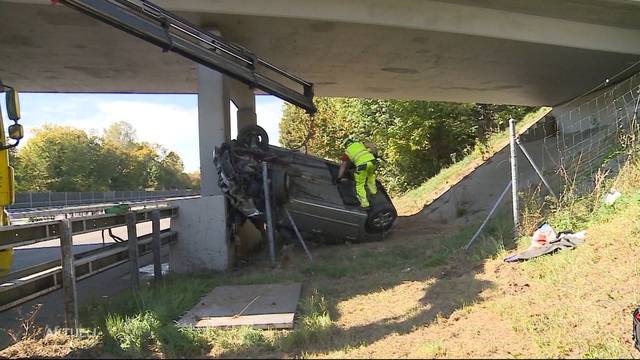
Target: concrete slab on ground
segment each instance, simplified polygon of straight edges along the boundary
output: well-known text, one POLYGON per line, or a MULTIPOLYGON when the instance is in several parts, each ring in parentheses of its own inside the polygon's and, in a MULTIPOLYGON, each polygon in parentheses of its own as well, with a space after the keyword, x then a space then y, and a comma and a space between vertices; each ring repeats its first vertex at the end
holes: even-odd
POLYGON ((218 327, 251 326, 259 328, 292 328, 297 305, 301 290, 301 283, 291 283, 287 284, 272 284, 229 286, 223 286, 217 287, 204 297, 178 321, 178 326, 191 327, 218 327))

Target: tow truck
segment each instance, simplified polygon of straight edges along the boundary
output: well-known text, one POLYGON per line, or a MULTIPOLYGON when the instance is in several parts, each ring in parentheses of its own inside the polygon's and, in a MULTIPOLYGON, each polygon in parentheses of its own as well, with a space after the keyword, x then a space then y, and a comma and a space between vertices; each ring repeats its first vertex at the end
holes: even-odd
MULTIPOLYGON (((20 116, 20 108, 18 91, 12 87, 4 84, 0 80, 0 92, 5 92, 5 108, 7 113, 8 119, 15 122, 8 127, 8 137, 15 141, 10 143, 7 139, 4 127, 4 123, 2 111, 2 107, 0 104, 0 225, 5 226, 10 224, 9 217, 6 208, 13 203, 15 199, 14 178, 13 168, 9 165, 9 149, 16 147, 25 134, 22 125, 18 123, 20 116)), ((0 250, 0 277, 4 276, 11 268, 13 249, 0 250)))

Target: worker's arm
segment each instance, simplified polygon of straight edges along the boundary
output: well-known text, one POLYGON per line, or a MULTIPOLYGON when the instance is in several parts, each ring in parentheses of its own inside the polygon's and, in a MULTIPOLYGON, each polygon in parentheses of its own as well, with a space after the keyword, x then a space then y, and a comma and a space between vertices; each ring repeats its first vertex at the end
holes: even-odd
POLYGON ((341 163, 338 174, 337 179, 342 179, 346 171, 348 165, 348 161, 343 160, 341 163))

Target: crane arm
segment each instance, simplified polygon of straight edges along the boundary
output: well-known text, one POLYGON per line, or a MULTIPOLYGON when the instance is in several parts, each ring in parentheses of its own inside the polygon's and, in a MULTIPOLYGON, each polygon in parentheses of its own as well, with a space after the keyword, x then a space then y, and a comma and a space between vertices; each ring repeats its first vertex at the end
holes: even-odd
POLYGON ((315 113, 316 109, 313 103, 313 84, 293 75, 258 57, 247 49, 201 28, 177 16, 146 0, 59 0, 59 2, 137 37, 160 47, 165 51, 175 52, 195 62, 220 72, 253 87, 257 88, 299 107, 311 114, 315 113))

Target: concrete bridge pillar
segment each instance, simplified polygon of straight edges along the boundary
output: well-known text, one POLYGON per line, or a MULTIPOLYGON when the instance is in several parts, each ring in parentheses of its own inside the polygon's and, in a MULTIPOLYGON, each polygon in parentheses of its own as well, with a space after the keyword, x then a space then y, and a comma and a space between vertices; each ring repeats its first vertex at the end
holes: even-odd
POLYGON ((233 255, 226 218, 226 200, 218 186, 218 175, 213 162, 213 152, 215 147, 230 139, 230 93, 229 86, 230 80, 220 73, 200 65, 197 70, 198 78, 198 115, 201 183, 201 198, 180 200, 173 203, 179 207, 179 216, 172 225, 178 231, 179 240, 170 250, 170 263, 172 271, 183 273, 222 271, 228 269, 233 255))
POLYGON ((256 125, 257 121, 255 99, 255 95, 253 89, 246 85, 238 81, 229 79, 231 99, 237 108, 237 130, 239 131, 243 128, 250 125, 256 125))

